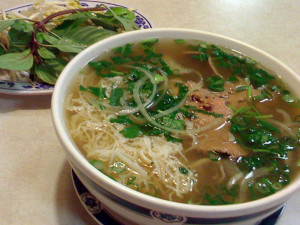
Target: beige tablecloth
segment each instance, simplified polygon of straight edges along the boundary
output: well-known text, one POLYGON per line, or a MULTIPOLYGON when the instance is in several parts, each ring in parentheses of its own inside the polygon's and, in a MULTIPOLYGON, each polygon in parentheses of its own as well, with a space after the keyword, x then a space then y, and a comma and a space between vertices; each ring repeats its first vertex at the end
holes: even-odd
MULTIPOLYGON (((54 132, 50 111, 50 96, 13 96, 0 94, 0 224, 28 224, 35 225, 75 224, 92 225, 96 224, 83 208, 73 189, 70 174, 70 168, 67 162, 62 148, 54 132)), ((126 1, 112 1, 136 9, 148 16, 156 27, 170 27, 198 29, 217 33, 241 40, 257 47, 273 55, 285 63, 300 75, 300 0, 285 1, 281 0, 165 0, 128 0, 126 1)), ((287 207, 278 225, 300 224, 300 192, 288 202, 287 207)), ((7 9, 17 5, 31 2, 26 0, 0 0, 0 8, 7 9)))

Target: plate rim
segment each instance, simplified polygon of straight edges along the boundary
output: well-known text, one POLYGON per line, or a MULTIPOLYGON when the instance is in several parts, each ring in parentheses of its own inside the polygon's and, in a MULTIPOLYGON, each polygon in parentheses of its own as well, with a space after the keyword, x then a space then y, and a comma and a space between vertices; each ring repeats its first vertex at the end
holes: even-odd
POLYGON ((101 212, 102 211, 104 211, 110 219, 115 220, 113 221, 117 223, 116 224, 122 225, 122 223, 115 218, 103 207, 102 202, 95 197, 90 192, 86 187, 81 181, 79 177, 78 177, 76 173, 73 169, 74 168, 70 168, 71 178, 74 190, 78 199, 83 207, 84 207, 85 211, 90 215, 97 224, 102 225, 106 225, 101 222, 103 221, 99 221, 99 220, 92 212, 91 213, 87 207, 87 206, 81 199, 81 195, 80 197, 79 193, 76 183, 75 185, 74 175, 78 179, 83 187, 87 189, 88 192, 85 192, 93 196, 93 197, 99 201, 102 206, 101 212))

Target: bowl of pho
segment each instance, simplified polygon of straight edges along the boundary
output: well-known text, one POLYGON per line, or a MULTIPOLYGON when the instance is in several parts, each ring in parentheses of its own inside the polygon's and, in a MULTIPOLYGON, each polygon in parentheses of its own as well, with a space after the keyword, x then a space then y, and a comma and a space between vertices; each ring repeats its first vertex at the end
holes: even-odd
POLYGON ((93 45, 77 55, 64 69, 56 84, 52 100, 52 110, 54 125, 59 139, 64 147, 67 158, 76 173, 83 183, 104 205, 110 211, 120 217, 138 224, 255 224, 279 209, 300 186, 300 151, 299 147, 300 115, 300 88, 300 79, 297 74, 275 58, 256 48, 230 38, 206 32, 184 29, 153 29, 125 33, 111 37, 93 45))

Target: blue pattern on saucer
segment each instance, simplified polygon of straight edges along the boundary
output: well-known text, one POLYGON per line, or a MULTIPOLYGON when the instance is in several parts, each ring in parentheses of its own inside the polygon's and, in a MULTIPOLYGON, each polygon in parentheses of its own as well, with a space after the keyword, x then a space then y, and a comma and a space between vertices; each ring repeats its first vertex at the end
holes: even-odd
MULTIPOLYGON (((150 217, 158 219, 163 222, 171 224, 180 222, 184 224, 217 224, 232 223, 245 220, 253 217, 258 214, 263 214, 266 212, 262 212, 255 214, 233 218, 224 218, 220 219, 206 218, 201 219, 188 217, 186 218, 179 216, 168 214, 163 213, 155 211, 152 211, 146 208, 138 206, 132 203, 122 199, 103 189, 95 184, 98 188, 101 194, 109 198, 116 203, 133 211, 146 217, 150 217)), ((283 212, 285 205, 279 209, 271 215, 255 225, 275 225, 278 221, 283 212)), ((82 184, 77 176, 72 169, 72 175, 74 182, 75 187, 77 192, 81 194, 83 189, 85 193, 88 191, 83 184, 82 184)), ((102 216, 109 217, 109 219, 114 219, 110 215, 106 213, 106 215, 102 214, 97 218, 94 213, 93 217, 102 223, 102 216)), ((114 225, 121 225, 116 221, 113 223, 108 223, 114 225)), ((94 181, 89 180, 90 183, 94 181)), ((85 205, 84 201, 81 203, 85 205)), ((86 176, 84 175, 79 172, 81 175, 86 176)), ((101 213, 105 211, 103 209, 101 213)))
POLYGON ((73 170, 72 171, 72 177, 74 184, 75 189, 78 195, 81 202, 90 213, 95 220, 99 223, 105 225, 122 225, 118 222, 105 211, 102 206, 100 201, 95 198, 86 188, 79 179, 73 170))

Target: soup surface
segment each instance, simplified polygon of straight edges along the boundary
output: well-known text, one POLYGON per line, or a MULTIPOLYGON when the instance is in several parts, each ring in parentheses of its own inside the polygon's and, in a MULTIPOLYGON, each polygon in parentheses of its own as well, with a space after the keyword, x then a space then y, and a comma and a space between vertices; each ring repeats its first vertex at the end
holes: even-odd
POLYGON ((78 147, 93 166, 108 176, 126 186, 149 195, 173 201, 192 204, 215 205, 246 202, 270 195, 280 190, 294 178, 299 170, 299 103, 277 77, 255 61, 232 50, 193 40, 152 39, 115 48, 91 62, 77 77, 65 103, 69 132, 78 147))

